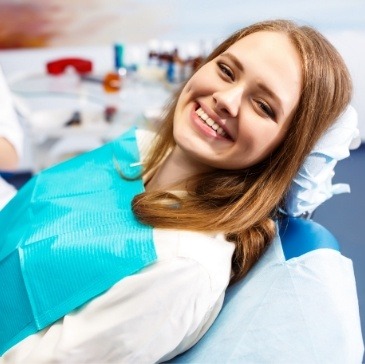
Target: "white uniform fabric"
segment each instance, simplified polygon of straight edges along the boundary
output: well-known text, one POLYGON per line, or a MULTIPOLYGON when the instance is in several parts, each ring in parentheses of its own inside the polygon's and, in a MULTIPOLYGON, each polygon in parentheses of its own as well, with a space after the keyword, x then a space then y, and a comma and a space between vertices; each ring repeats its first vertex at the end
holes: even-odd
POLYGON ((158 262, 136 274, 123 279, 104 294, 96 298, 77 311, 67 315, 56 323, 34 335, 30 336, 8 351, 0 361, 4 363, 107 363, 155 363, 169 359, 186 350, 196 343, 211 325, 220 310, 230 275, 230 263, 234 246, 219 237, 211 237, 198 233, 175 231, 166 231, 155 229, 154 234, 155 244, 158 257, 158 262))
POLYGON ((209 363, 292 364, 361 364, 364 348, 361 330, 357 294, 352 262, 338 251, 331 249, 318 249, 288 260, 284 256, 280 237, 277 236, 266 253, 243 280, 226 291, 225 303, 217 319, 205 337, 192 350, 171 362, 175 363, 209 363))
MULTIPOLYGON (((42 331, 28 337, 11 349, 0 359, 0 363, 103 363, 107 362, 122 363, 154 363, 170 359, 194 345, 209 328, 221 309, 225 291, 231 275, 231 260, 234 249, 234 244, 227 242, 222 235, 210 236, 201 233, 154 229, 154 239, 158 261, 136 274, 123 279, 102 295, 42 331)), ((141 141, 140 133, 136 133, 140 149, 149 143, 149 139, 141 141)))
MULTIPOLYGON (((19 156, 22 156, 23 146, 23 131, 18 120, 13 104, 12 97, 8 86, 0 65, 0 137, 6 138, 14 147, 19 156)), ((9 200, 13 197, 16 192, 15 188, 0 177, 0 209, 2 209, 9 200)))

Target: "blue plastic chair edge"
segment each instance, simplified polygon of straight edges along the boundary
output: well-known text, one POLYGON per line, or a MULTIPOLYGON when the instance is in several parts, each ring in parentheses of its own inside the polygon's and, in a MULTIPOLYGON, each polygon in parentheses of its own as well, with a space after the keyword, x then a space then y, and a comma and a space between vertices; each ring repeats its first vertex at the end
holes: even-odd
POLYGON ((284 254, 286 260, 297 257, 314 250, 326 248, 340 251, 340 247, 336 238, 323 226, 309 219, 291 217, 287 217, 279 221, 279 234, 281 241, 284 254))

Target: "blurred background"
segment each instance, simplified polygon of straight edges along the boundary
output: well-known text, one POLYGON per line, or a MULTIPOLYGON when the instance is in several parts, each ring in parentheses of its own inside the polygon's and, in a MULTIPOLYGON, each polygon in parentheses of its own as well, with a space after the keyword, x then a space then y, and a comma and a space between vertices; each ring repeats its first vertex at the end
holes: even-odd
POLYGON ((105 44, 120 40, 126 42, 144 42, 152 38, 169 39, 173 41, 184 40, 191 40, 221 37, 247 24, 260 20, 271 18, 289 18, 317 26, 321 30, 364 30, 364 2, 360 0, 331 0, 324 2, 312 0, 298 0, 294 2, 286 0, 276 1, 259 0, 253 1, 225 0, 224 3, 215 0, 74 0, 0 0, 0 17, 1 21, 0 44, 4 48, 31 47, 97 44, 105 44))
MULTIPOLYGON (((134 122, 153 122, 155 115, 167 99, 170 91, 179 80, 172 78, 167 79, 155 70, 151 71, 152 53, 171 54, 177 49, 180 59, 195 59, 205 55, 216 43, 237 29, 256 21, 271 18, 286 18, 314 26, 325 34, 339 50, 347 63, 353 78, 354 86, 353 104, 358 113, 361 138, 365 140, 365 0, 335 0, 321 1, 315 0, 279 1, 257 0, 253 1, 235 0, 71 0, 0 0, 0 63, 12 89, 18 100, 17 106, 28 134, 26 153, 19 172, 31 173, 56 161, 60 154, 74 153, 69 143, 81 145, 80 138, 87 135, 87 141, 83 140, 86 149, 96 146, 134 122), (125 84, 118 93, 106 93, 96 89, 96 85, 80 88, 76 102, 69 97, 62 106, 74 114, 75 107, 105 113, 105 106, 122 105, 114 126, 109 124, 98 129, 89 123, 87 127, 67 132, 63 127, 67 117, 59 111, 60 102, 65 102, 65 94, 76 84, 70 75, 51 82, 44 66, 50 61, 70 57, 88 59, 93 62, 93 75, 101 81, 106 73, 115 69, 115 44, 123 45, 123 64, 133 76, 124 80, 125 84), (61 117, 63 123, 51 126, 43 124, 61 117), (46 154, 53 157, 46 161, 40 158, 46 154), (96 108, 95 104, 103 103, 103 109, 96 108), (140 83, 140 87, 132 86, 134 81, 140 83), (51 110, 50 104, 59 105, 51 110)), ((356 274, 363 329, 365 333, 365 243, 363 227, 365 212, 365 147, 363 143, 349 158, 339 163, 334 181, 349 183, 352 189, 352 194, 336 196, 319 208, 314 218, 332 231, 341 243, 343 253, 353 260, 356 274)), ((16 184, 22 184, 21 173, 5 176, 16 184)))
MULTIPOLYGON (((145 51, 147 47, 166 51, 179 46, 183 54, 195 55, 210 50, 213 45, 235 30, 255 21, 271 18, 290 18, 301 23, 315 26, 326 35, 342 53, 354 77, 355 93, 353 103, 360 116, 360 125, 362 134, 365 139, 365 104, 363 100, 365 93, 365 19, 365 2, 361 0, 331 0, 324 2, 314 0, 280 1, 257 0, 253 1, 225 0, 223 5, 222 1, 212 0, 75 0, 71 1, 57 0, 0 0, 0 55, 5 72, 9 73, 23 68, 34 54, 26 53, 27 57, 12 57, 9 63, 5 58, 6 50, 27 49, 37 50, 46 48, 59 49, 67 46, 69 52, 76 47, 81 47, 85 50, 97 46, 107 46, 119 42, 136 47, 125 54, 129 62, 141 64, 147 60, 145 51), (135 45, 145 46, 143 51, 135 45)), ((34 68, 42 66, 41 62, 34 62, 34 68)))

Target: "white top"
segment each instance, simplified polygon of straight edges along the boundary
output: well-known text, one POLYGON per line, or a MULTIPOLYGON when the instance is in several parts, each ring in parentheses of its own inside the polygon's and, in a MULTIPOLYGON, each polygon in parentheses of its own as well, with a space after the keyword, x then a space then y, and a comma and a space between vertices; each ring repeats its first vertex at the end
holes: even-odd
POLYGON ((4 354, 0 363, 47 363, 51 362, 64 363, 155 363, 169 359, 186 350, 196 343, 211 325, 221 308, 225 290, 229 282, 231 257, 235 246, 219 237, 211 237, 198 233, 178 231, 165 231, 157 229, 153 231, 158 258, 158 262, 144 269, 139 273, 128 277, 120 281, 104 294, 96 298, 78 310, 67 315, 56 323, 37 333, 28 337, 4 354))
MULTIPOLYGON (((14 147, 19 156, 22 156, 23 146, 23 131, 20 125, 13 105, 12 97, 0 65, 0 137, 6 138, 14 147)), ((0 209, 12 198, 16 191, 15 188, 6 182, 0 177, 0 209)))

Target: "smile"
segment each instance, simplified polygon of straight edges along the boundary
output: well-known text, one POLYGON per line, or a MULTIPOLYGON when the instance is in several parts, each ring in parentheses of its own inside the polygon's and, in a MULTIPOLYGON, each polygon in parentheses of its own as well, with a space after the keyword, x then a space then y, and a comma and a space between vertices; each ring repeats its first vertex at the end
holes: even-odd
POLYGON ((226 138, 228 138, 229 137, 225 131, 204 112, 200 106, 196 111, 196 113, 202 121, 218 134, 226 138))

